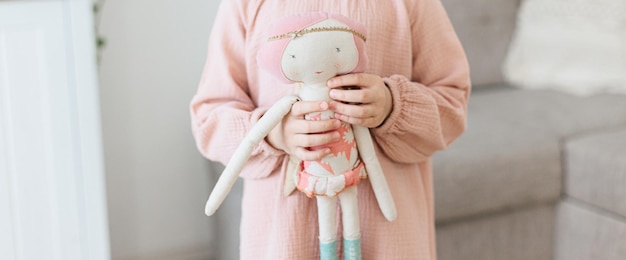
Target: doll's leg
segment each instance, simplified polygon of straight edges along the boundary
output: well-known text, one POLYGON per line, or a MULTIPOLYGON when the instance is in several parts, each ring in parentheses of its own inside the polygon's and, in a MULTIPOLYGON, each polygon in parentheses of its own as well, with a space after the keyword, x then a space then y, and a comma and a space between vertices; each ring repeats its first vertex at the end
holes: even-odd
POLYGON ((357 195, 358 194, 356 186, 351 186, 342 191, 339 195, 339 198, 342 210, 343 234, 343 239, 344 259, 349 260, 361 260, 361 254, 360 231, 360 226, 357 195))
POLYGON ((318 211, 320 250, 320 260, 335 260, 337 259, 336 222, 336 197, 317 196, 318 211))

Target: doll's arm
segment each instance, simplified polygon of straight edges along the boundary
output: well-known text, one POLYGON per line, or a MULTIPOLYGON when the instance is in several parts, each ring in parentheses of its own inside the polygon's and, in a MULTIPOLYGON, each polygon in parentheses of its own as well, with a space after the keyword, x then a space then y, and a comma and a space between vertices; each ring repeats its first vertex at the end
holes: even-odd
POLYGON ((243 167, 251 154, 253 149, 283 118, 290 111, 293 104, 300 99, 296 96, 288 96, 283 98, 273 105, 259 120, 250 130, 236 150, 225 169, 220 176, 205 206, 205 214, 209 216, 213 214, 222 203, 236 181, 243 167))
POLYGON ((396 219, 397 213, 394 201, 383 173, 382 168, 375 153, 373 141, 368 128, 361 126, 353 125, 353 130, 360 156, 365 165, 366 171, 380 208, 383 214, 387 220, 392 221, 396 219))

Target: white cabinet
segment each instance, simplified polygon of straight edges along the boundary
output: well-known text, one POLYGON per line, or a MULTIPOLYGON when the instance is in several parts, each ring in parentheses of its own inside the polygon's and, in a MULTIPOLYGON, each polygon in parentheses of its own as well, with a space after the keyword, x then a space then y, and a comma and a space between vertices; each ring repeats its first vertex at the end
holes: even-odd
POLYGON ((109 249, 100 127, 100 121, 91 4, 89 0, 16 1, 0 1, 0 259, 12 260, 51 259, 58 260, 89 259, 109 259, 109 249))

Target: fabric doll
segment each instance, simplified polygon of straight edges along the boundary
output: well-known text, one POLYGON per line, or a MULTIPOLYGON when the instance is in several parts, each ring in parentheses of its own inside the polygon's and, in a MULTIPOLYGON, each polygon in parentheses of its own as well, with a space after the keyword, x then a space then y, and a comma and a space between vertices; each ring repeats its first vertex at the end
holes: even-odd
MULTIPOLYGON (((259 65, 280 80, 289 83, 300 83, 299 94, 285 97, 271 107, 250 131, 229 162, 210 196, 205 209, 207 215, 212 215, 222 202, 236 180, 245 162, 250 155, 252 150, 282 119, 290 110, 292 105, 300 100, 309 101, 331 101, 326 81, 337 75, 364 71, 367 59, 365 52, 365 44, 366 38, 364 26, 339 15, 319 12, 286 17, 271 26, 266 43, 261 48, 257 57, 259 65)), ((287 174, 291 184, 306 195, 317 199, 321 259, 337 259, 336 222, 336 206, 339 199, 342 212, 344 259, 360 259, 360 232, 357 195, 357 185, 361 178, 367 177, 370 181, 380 208, 386 219, 392 222, 396 217, 395 205, 375 153, 373 141, 368 128, 344 123, 338 131, 342 136, 338 142, 310 149, 330 148, 332 153, 317 161, 302 161, 296 164, 295 171, 287 174)), ((333 112, 329 110, 304 116, 308 120, 325 120, 333 117, 333 112)), ((287 194, 293 189, 287 188, 287 194)))

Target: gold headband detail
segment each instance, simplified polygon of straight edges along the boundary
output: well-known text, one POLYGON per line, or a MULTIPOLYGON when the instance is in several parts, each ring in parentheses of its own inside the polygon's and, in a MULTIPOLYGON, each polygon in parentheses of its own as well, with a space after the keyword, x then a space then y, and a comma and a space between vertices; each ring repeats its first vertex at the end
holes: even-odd
POLYGON ((345 27, 318 27, 316 28, 309 28, 296 31, 289 32, 284 34, 273 36, 267 39, 269 40, 267 41, 282 40, 280 39, 290 38, 294 39, 301 36, 305 34, 317 32, 330 31, 341 31, 351 33, 356 36, 360 38, 365 42, 367 38, 363 34, 352 29, 345 27))

